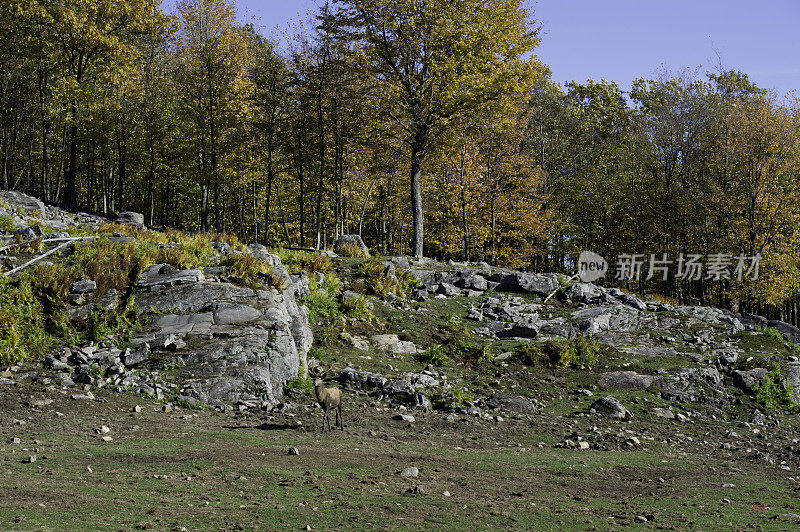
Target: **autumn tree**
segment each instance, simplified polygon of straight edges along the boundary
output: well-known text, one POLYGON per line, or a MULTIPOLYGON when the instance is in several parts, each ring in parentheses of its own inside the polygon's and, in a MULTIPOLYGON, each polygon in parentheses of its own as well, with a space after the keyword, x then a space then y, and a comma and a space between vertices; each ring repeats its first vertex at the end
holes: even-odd
POLYGON ((200 226, 203 231, 209 230, 210 194, 213 187, 214 201, 214 226, 219 231, 222 227, 220 189, 223 185, 220 162, 232 149, 230 136, 247 111, 247 99, 252 88, 247 73, 249 55, 245 36, 236 26, 236 13, 234 4, 225 0, 182 0, 178 5, 181 22, 176 44, 179 63, 177 74, 182 94, 182 106, 191 122, 189 132, 195 143, 194 155, 201 187, 200 212, 200 226))
POLYGON ((426 157, 434 145, 454 124, 487 106, 501 107, 509 103, 508 96, 527 92, 540 71, 539 63, 528 55, 538 43, 537 35, 520 0, 500 0, 496 2, 469 0, 458 2, 443 0, 342 0, 337 2, 339 9, 322 21, 336 33, 354 44, 361 54, 361 66, 372 75, 380 90, 375 92, 374 105, 381 109, 392 128, 389 132, 397 137, 410 163, 411 202, 413 219, 413 255, 420 257, 423 253, 423 208, 421 174, 426 157))

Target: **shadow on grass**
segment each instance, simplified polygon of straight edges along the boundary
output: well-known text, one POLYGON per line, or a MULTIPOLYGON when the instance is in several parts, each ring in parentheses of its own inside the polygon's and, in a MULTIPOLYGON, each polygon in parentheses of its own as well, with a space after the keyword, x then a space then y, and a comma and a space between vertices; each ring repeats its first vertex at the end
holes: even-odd
POLYGON ((250 425, 232 426, 223 426, 224 429, 233 430, 252 430, 252 429, 268 431, 281 430, 296 430, 304 427, 282 423, 270 423, 266 422, 259 425, 254 426, 250 425))

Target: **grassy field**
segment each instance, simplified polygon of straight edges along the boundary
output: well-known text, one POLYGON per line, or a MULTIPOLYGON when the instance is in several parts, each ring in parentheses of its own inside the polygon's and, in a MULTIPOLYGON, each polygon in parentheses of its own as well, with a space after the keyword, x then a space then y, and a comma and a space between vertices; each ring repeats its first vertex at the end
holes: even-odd
POLYGON ((782 446, 771 443, 797 430, 789 424, 749 441, 738 452, 721 449, 725 428, 698 421, 685 423, 637 416, 630 422, 558 414, 559 408, 545 408, 540 414, 508 417, 499 422, 466 416, 451 424, 440 414, 421 415, 414 424, 391 420, 392 413, 363 395, 347 394, 346 431, 319 435, 320 411, 305 397, 287 414, 254 413, 236 414, 176 409, 165 413, 162 406, 127 395, 98 393, 98 401, 75 401, 59 390, 22 385, 3 390, 0 458, 0 528, 13 530, 248 529, 326 529, 335 528, 416 530, 422 528, 605 530, 632 527, 666 529, 789 529, 797 526, 797 486, 792 473, 767 462, 766 455, 776 458, 782 446), (573 435, 586 435, 594 449, 583 451, 553 446, 573 435), (419 468, 418 478, 398 475, 407 465, 419 468), (97 428, 109 426, 111 442, 103 442, 97 428), (634 434, 642 444, 631 448, 624 442, 634 434), (50 405, 35 407, 40 399, 54 399, 50 405), (300 450, 297 456, 287 454, 291 446, 300 450), (142 412, 132 412, 137 400, 142 412))

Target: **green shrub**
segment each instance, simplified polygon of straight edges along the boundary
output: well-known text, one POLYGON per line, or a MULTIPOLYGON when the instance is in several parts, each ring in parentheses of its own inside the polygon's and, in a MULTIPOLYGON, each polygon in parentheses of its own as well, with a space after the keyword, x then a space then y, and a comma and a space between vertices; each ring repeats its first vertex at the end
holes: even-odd
POLYGON ((417 361, 425 365, 429 364, 440 368, 452 365, 453 361, 445 352, 444 348, 440 345, 435 345, 425 352, 417 353, 415 357, 417 361))
POLYGON ((515 357, 521 363, 532 367, 542 361, 545 356, 544 354, 537 344, 531 342, 527 342, 520 345, 515 352, 515 357))
POLYGON ((312 378, 310 376, 302 377, 305 372, 304 368, 302 365, 298 372, 298 376, 286 382, 284 386, 284 394, 288 394, 296 397, 303 396, 313 396, 315 392, 312 378))
POLYGON ((281 291, 287 288, 285 280, 283 277, 274 273, 272 266, 249 253, 242 253, 229 255, 221 264, 229 268, 233 274, 240 278, 245 285, 255 288, 259 288, 263 286, 262 278, 266 278, 267 284, 281 291))
POLYGON ((358 246, 351 244, 346 243, 341 246, 339 253, 340 256, 344 257, 355 258, 359 258, 366 257, 367 253, 361 250, 358 246))
POLYGON ((474 402, 475 398, 473 394, 469 393, 466 389, 457 387, 453 387, 452 392, 454 399, 457 405, 464 406, 468 402, 474 402))
POLYGON ((362 278, 369 280, 374 280, 384 278, 384 267, 381 261, 376 258, 370 258, 357 265, 357 274, 362 278))
POLYGON ((773 327, 767 327, 762 333, 765 337, 778 343, 784 343, 784 337, 782 333, 773 327))
POLYGON ((13 221, 12 217, 3 215, 5 216, 0 216, 0 229, 1 229, 7 232, 12 233, 16 230, 16 226, 13 221))
POLYGON ((331 259, 318 253, 313 253, 298 251, 293 251, 279 250, 278 255, 284 265, 291 272, 304 270, 310 273, 315 272, 327 274, 333 270, 333 264, 331 259))
POLYGON ((579 336, 571 340, 564 339, 556 340, 548 340, 541 349, 552 367, 566 368, 570 367, 575 368, 586 367, 590 368, 596 366, 599 360, 600 352, 600 347, 599 343, 590 337, 579 336))
POLYGON ((342 309, 348 317, 371 323, 374 318, 371 302, 363 296, 360 296, 348 298, 342 301, 342 309))
POLYGON ((786 410, 792 413, 796 413, 800 412, 800 405, 793 400, 792 387, 787 381, 783 373, 779 367, 774 366, 761 383, 758 383, 753 387, 754 399, 768 410, 786 410))
POLYGON ((309 310, 310 321, 313 325, 324 319, 339 318, 341 315, 338 302, 335 296, 322 292, 312 292, 310 295, 305 297, 303 301, 309 310))
POLYGON ((45 317, 41 302, 35 297, 30 283, 18 280, 11 280, 0 276, 0 367, 8 366, 25 362, 48 351, 55 338, 45 330, 45 317))

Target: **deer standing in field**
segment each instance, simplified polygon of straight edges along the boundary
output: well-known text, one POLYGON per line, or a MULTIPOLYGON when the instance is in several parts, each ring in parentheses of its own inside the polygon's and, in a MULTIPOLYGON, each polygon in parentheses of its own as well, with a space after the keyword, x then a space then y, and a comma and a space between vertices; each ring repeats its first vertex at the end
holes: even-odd
POLYGON ((337 426, 343 431, 343 422, 341 404, 341 390, 337 388, 325 388, 321 377, 316 377, 314 384, 315 392, 318 403, 323 408, 324 412, 322 429, 323 435, 325 431, 325 423, 327 419, 328 431, 331 432, 330 420, 328 416, 330 409, 335 409, 337 426))

